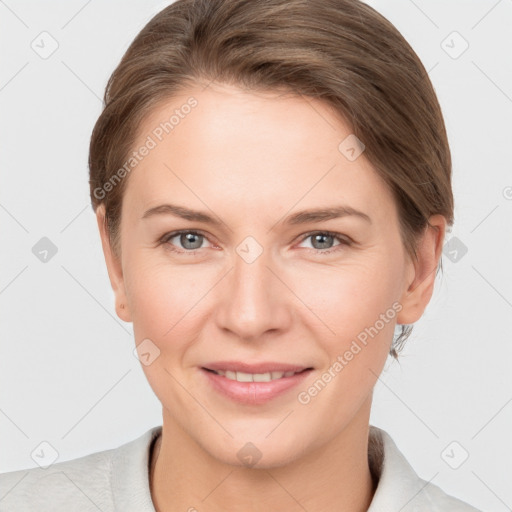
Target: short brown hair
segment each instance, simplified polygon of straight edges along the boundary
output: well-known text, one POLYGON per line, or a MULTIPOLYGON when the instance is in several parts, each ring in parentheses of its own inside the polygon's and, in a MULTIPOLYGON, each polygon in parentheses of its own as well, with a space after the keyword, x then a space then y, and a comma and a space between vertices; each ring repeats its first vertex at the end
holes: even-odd
MULTIPOLYGON (((94 127, 90 143, 90 191, 93 209, 104 203, 106 213, 105 220, 114 252, 120 256, 119 230, 122 200, 127 178, 122 179, 106 193, 98 194, 125 162, 135 142, 140 124, 156 106, 189 86, 205 80, 235 85, 251 90, 285 90, 326 102, 347 121, 352 131, 365 145, 364 154, 392 191, 398 209, 402 240, 408 253, 415 257, 417 239, 424 231, 431 215, 442 214, 450 227, 453 223, 453 198, 451 186, 451 156, 442 113, 432 84, 419 58, 397 29, 373 8, 358 0, 177 0, 151 19, 133 41, 109 79, 104 96, 104 108, 94 127)), ((402 324, 402 333, 393 343, 390 353, 396 358, 413 327, 402 324)))

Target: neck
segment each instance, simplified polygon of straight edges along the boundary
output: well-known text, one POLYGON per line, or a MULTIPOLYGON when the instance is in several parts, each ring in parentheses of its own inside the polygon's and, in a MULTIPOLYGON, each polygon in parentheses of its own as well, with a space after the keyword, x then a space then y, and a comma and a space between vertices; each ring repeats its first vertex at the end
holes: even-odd
POLYGON ((152 498, 157 512, 200 511, 209 512, 234 511, 271 512, 285 510, 313 510, 317 512, 362 512, 368 510, 377 485, 378 477, 370 468, 368 456, 369 409, 369 407, 357 418, 327 444, 284 466, 267 469, 260 469, 228 465, 210 456, 164 411, 162 434, 155 442, 151 457, 150 480, 152 498))

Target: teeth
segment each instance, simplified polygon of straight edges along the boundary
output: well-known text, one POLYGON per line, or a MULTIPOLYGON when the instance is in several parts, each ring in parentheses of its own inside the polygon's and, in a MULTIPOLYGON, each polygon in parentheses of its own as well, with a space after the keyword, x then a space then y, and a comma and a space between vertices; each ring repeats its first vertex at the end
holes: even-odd
POLYGON ((244 373, 245 372, 224 371, 215 371, 217 374, 225 377, 231 380, 236 380, 240 382, 268 382, 272 380, 279 379, 285 377, 289 377, 293 376, 297 372, 290 371, 286 372, 278 371, 256 374, 244 373))

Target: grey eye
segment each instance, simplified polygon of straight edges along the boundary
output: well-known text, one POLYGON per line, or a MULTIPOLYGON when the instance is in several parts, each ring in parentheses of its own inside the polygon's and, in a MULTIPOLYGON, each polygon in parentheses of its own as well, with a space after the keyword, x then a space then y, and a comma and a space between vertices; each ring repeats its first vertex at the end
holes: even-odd
POLYGON ((334 237, 332 235, 319 233, 317 234, 311 235, 307 238, 311 238, 313 242, 312 241, 313 248, 318 249, 324 249, 331 248, 334 241, 334 237), (318 246, 314 245, 318 242, 318 246))
POLYGON ((179 251, 182 247, 185 252, 189 251, 193 251, 201 248, 203 242, 206 237, 198 232, 192 231, 183 231, 170 234, 163 239, 165 243, 178 248, 179 251), (178 243, 173 242, 174 239, 179 239, 178 243))
POLYGON ((201 248, 202 243, 204 238, 204 236, 197 233, 183 233, 179 235, 180 239, 180 243, 182 244, 183 248, 193 250, 201 248))

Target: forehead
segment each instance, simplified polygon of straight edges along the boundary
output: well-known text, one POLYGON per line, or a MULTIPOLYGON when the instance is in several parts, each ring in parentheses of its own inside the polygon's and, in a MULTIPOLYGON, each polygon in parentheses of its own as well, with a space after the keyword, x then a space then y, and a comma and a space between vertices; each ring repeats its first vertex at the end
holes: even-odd
POLYGON ((204 198, 216 204, 227 200, 243 213, 244 209, 287 207, 300 200, 303 208, 327 202, 338 202, 342 199, 358 203, 350 205, 377 214, 378 205, 372 199, 378 193, 383 200, 392 201, 388 190, 362 153, 357 159, 350 161, 340 149, 340 143, 352 137, 350 125, 328 105, 317 100, 283 92, 249 92, 236 87, 211 83, 208 87, 190 87, 155 107, 140 126, 135 149, 150 141, 151 148, 131 173, 125 199, 142 209, 171 197, 179 197, 203 209, 200 199, 204 198))
POLYGON ((182 142, 186 138, 189 146, 202 147, 202 153, 225 152, 228 147, 231 153, 237 151, 246 155, 272 152, 273 156, 282 154, 289 158, 291 149, 296 153, 300 148, 305 156, 312 153, 307 148, 314 144, 317 153, 337 153, 338 139, 351 133, 350 126, 328 104, 286 91, 246 91, 230 85, 212 83, 205 86, 190 87, 171 98, 161 102, 153 109, 140 126, 138 140, 143 140, 146 135, 154 132, 160 143, 160 136, 170 143, 174 140, 182 142), (245 142, 241 146, 234 143, 245 142))

